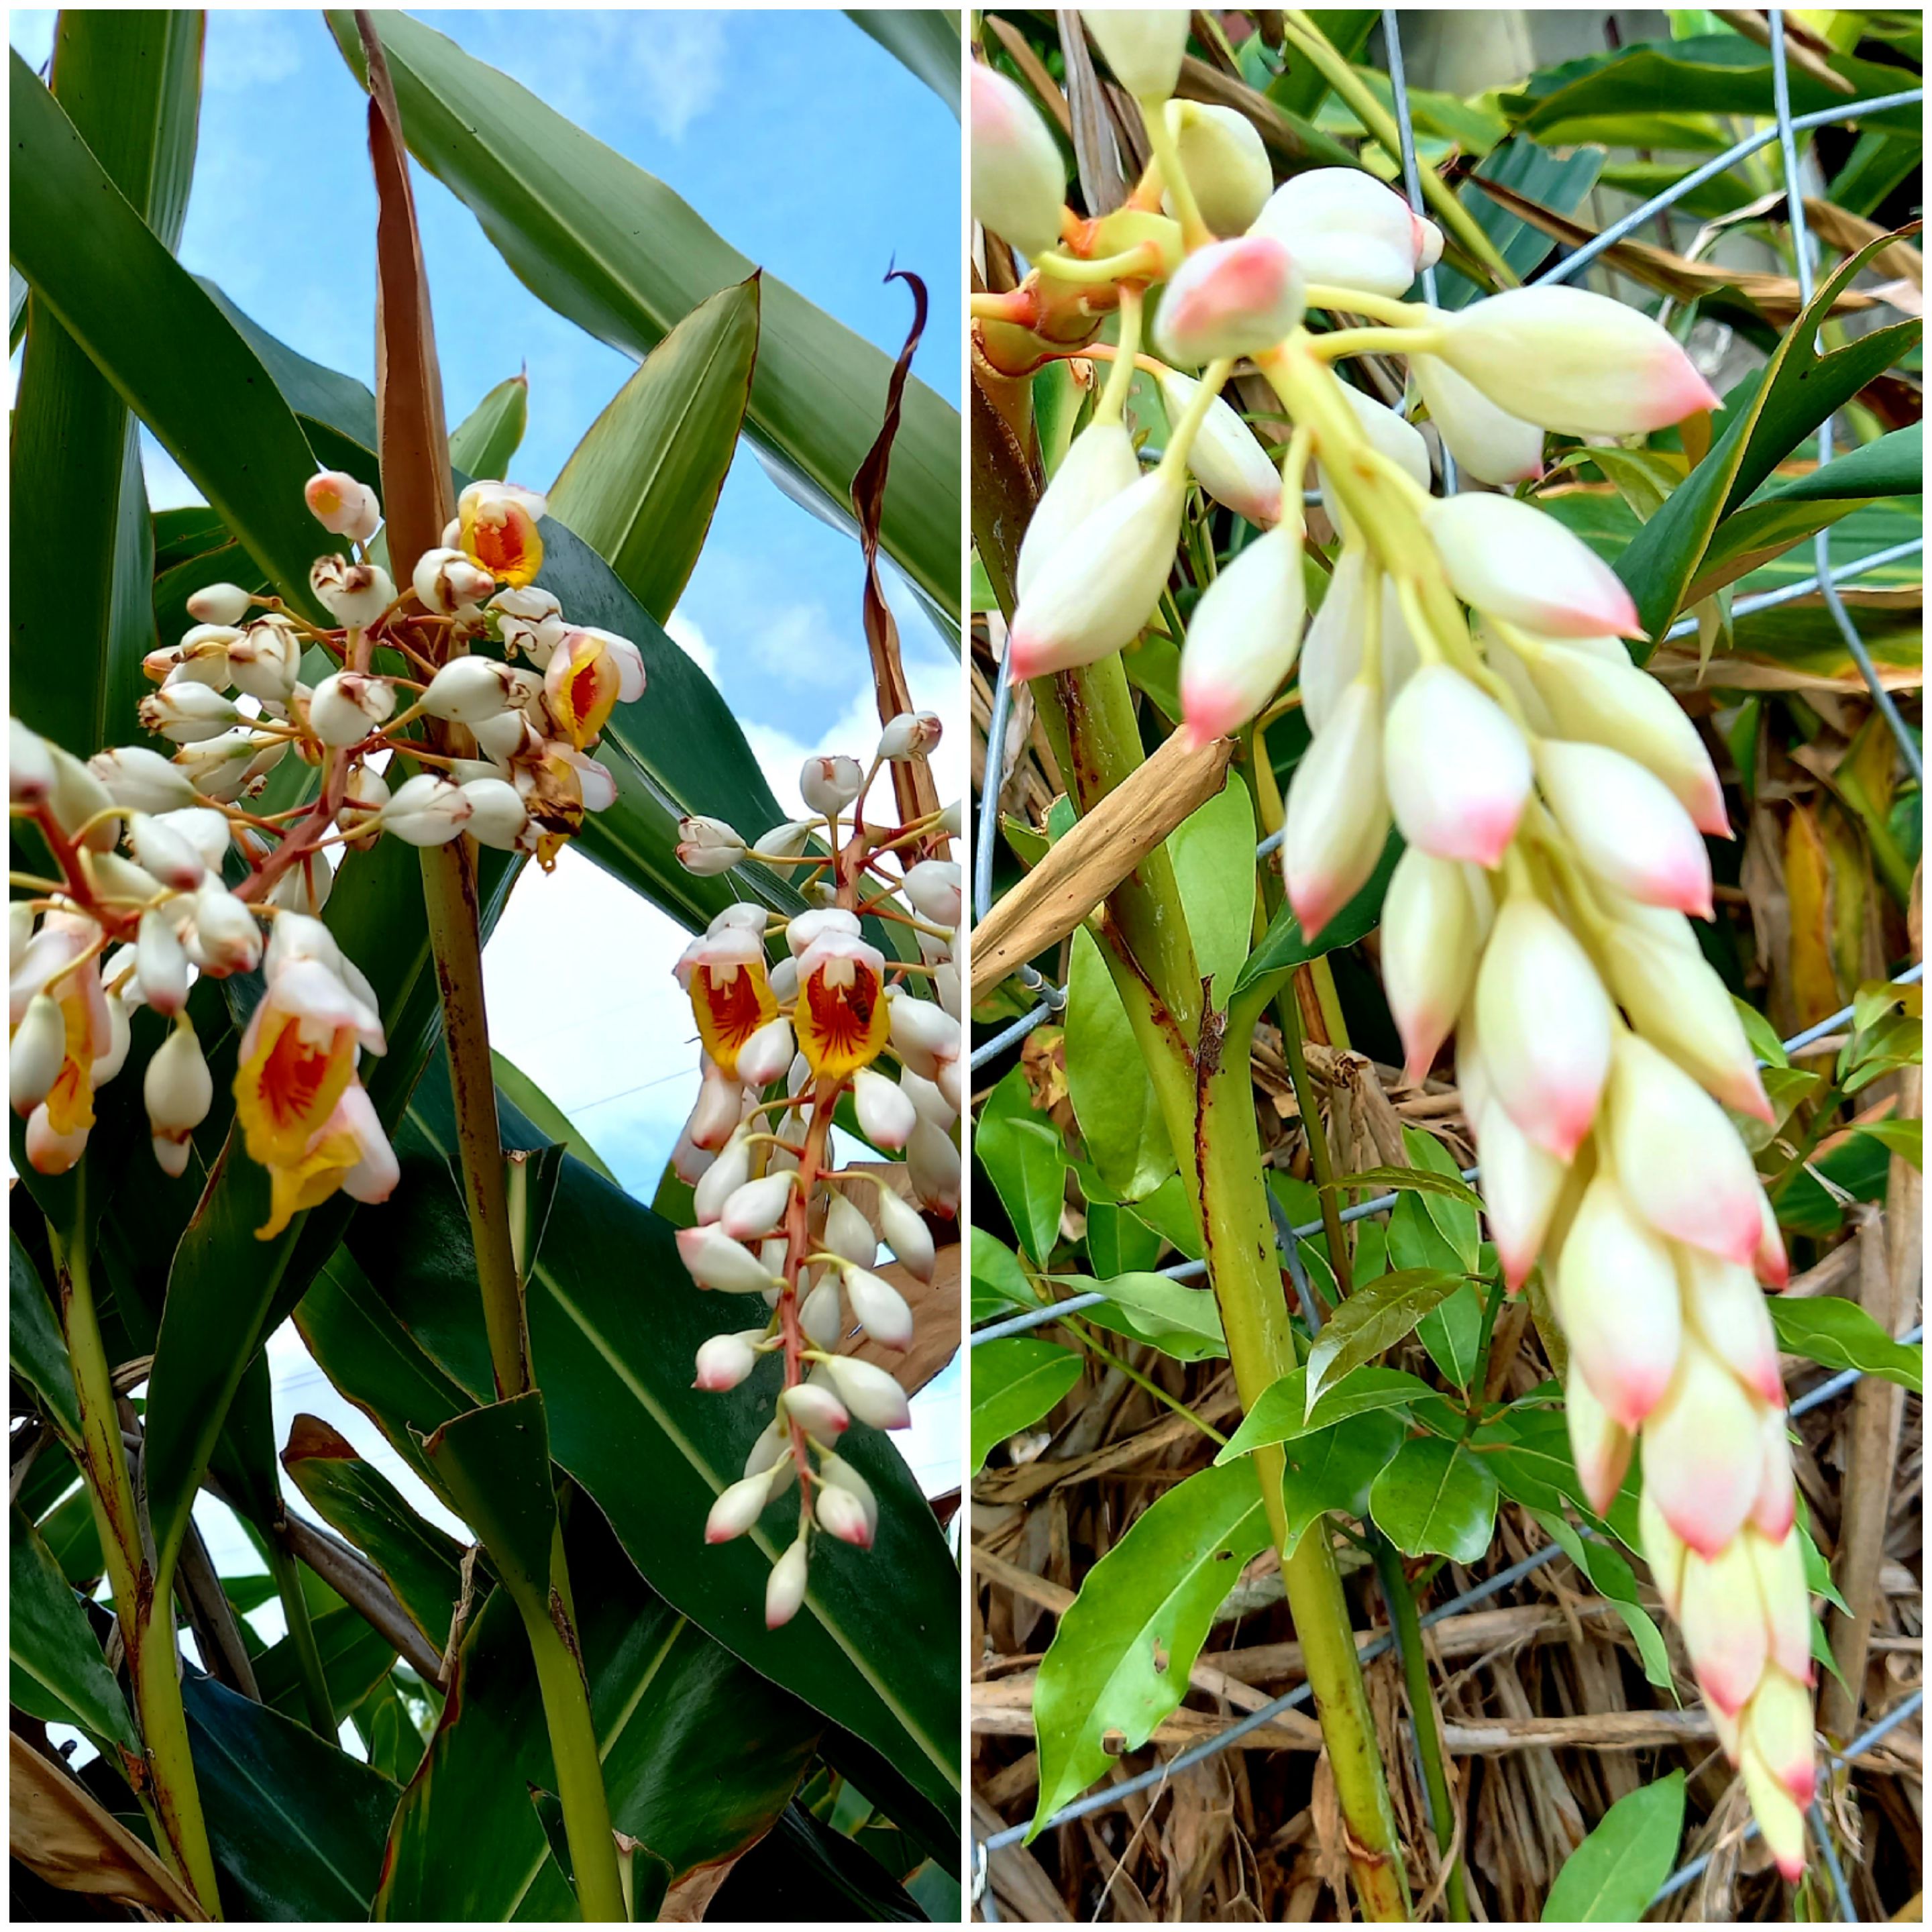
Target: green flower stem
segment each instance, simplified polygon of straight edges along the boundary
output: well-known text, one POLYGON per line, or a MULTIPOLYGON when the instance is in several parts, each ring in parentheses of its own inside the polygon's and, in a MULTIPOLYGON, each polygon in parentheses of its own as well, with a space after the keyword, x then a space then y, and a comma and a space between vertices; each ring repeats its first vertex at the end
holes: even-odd
POLYGON ((81 1425, 80 1466, 86 1484, 133 1682, 136 1711, 146 1750, 148 1790, 142 1796, 159 1821, 160 1848, 212 1919, 222 1916, 214 1864, 190 1750, 178 1676, 179 1664, 171 1592, 158 1582, 148 1563, 115 1403, 111 1373, 92 1292, 85 1163, 76 1174, 73 1227, 47 1230, 58 1284, 62 1321, 75 1382, 81 1425))
POLYGON ((267 1544, 267 1558, 285 1617, 298 1667, 310 1728, 333 1745, 338 1742, 338 1720, 314 1630, 297 1559, 276 1536, 271 1536, 267 1544))
MULTIPOLYGON (((1455 1835, 1441 1732, 1414 1594, 1402 1571, 1400 1555, 1385 1535, 1375 1532, 1370 1546, 1402 1668, 1424 1783, 1429 1795, 1438 1850, 1447 1856, 1455 1835)), ((1449 1917, 1456 1922, 1466 1922, 1470 1916, 1463 1862, 1458 1857, 1450 1866, 1444 1891, 1449 1917)))
POLYGON ((1352 1292, 1352 1268, 1346 1228, 1340 1219, 1341 1204, 1339 1190, 1335 1187, 1333 1159, 1306 1059, 1304 1030, 1298 994, 1291 975, 1275 1001, 1290 1077, 1310 1150, 1311 1170, 1315 1178, 1331 1268, 1340 1294, 1345 1298, 1352 1292))

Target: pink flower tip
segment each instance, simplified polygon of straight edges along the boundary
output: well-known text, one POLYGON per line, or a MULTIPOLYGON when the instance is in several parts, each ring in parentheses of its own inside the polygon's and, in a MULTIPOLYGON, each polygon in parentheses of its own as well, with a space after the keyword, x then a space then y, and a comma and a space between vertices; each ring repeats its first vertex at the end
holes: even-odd
POLYGON ((1768 1126, 1775 1126, 1778 1118, 1754 1068, 1726 1082, 1718 1096, 1724 1105, 1768 1126))
POLYGON ((1789 1882, 1795 1884, 1802 1880, 1804 1870, 1804 1858, 1801 1850, 1792 1853, 1774 1855, 1774 1862, 1781 1876, 1789 1882))
POLYGON ((1507 1246, 1498 1243, 1498 1257, 1502 1267, 1506 1296, 1512 1299, 1522 1292, 1536 1263, 1537 1254, 1534 1249, 1526 1251, 1512 1244, 1507 1246))
POLYGON ((1313 940, 1339 910, 1342 902, 1336 893, 1336 881, 1330 876, 1317 879, 1288 882, 1287 891, 1292 909, 1305 939, 1313 940))
POLYGON ((1010 634, 1007 652, 1012 679, 1024 681, 1043 674, 1051 668, 1045 661, 1049 653, 1045 644, 1017 628, 1010 634))
POLYGON ((1221 737, 1231 736, 1245 722, 1250 710, 1238 692, 1218 683, 1198 680, 1183 685, 1181 693, 1184 730, 1189 748, 1197 752, 1221 737))

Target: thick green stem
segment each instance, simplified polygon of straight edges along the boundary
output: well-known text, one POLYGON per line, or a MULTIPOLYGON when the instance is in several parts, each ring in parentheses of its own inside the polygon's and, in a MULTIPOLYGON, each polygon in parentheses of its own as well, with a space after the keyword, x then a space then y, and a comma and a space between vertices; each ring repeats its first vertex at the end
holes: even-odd
MULTIPOLYGON (((1400 1555, 1386 1537, 1376 1532, 1372 1536, 1372 1550, 1403 1672, 1425 1786, 1428 1792, 1438 1850, 1447 1856, 1454 1840, 1454 1824, 1442 1742, 1414 1594, 1402 1571, 1400 1555)), ((1458 1923, 1468 1921, 1469 1911, 1463 1862, 1459 1857, 1450 1864, 1444 1891, 1450 1917, 1458 1923)))
POLYGON ((286 1622, 289 1639, 292 1643, 310 1728, 332 1744, 338 1741, 338 1722, 302 1582, 298 1560, 274 1536, 268 1540, 268 1560, 286 1622))
POLYGON ((214 1868, 188 1739, 170 1590, 156 1580, 148 1564, 116 1406, 111 1374, 92 1291, 85 1168, 76 1178, 73 1226, 48 1232, 58 1282, 62 1321, 74 1378, 81 1425, 81 1462, 125 1651, 130 1660, 136 1714, 146 1754, 147 1798, 160 1826, 160 1848, 212 1918, 222 1916, 214 1868))
POLYGON ((1299 996, 1290 976, 1275 1003, 1282 1034, 1284 1052, 1310 1151, 1311 1168, 1316 1185, 1330 1264, 1340 1293, 1345 1299, 1352 1291, 1352 1265, 1345 1227, 1340 1220, 1341 1202, 1335 1186, 1333 1160, 1306 1062, 1299 996))

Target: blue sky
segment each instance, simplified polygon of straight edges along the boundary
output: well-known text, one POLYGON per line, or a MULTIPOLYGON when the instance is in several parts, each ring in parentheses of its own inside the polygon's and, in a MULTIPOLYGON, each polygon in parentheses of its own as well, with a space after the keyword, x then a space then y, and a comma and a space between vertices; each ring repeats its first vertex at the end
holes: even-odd
MULTIPOLYGON (((838 12, 450 11, 426 16, 430 23, 674 188, 740 251, 893 356, 910 313, 904 288, 882 281, 894 262, 926 279, 932 307, 916 372, 957 407, 960 369, 959 128, 946 105, 838 12)), ((274 334, 315 359, 373 382, 374 222, 363 96, 316 12, 213 10, 208 20, 197 168, 179 256, 274 334)), ((696 1089, 694 1034, 670 969, 686 937, 664 916, 567 851, 554 875, 526 872, 485 958, 493 1037, 582 1127, 632 1192, 650 1198, 696 1089), (591 963, 584 998, 557 1000, 556 976, 591 963)), ((860 619, 861 560, 856 544, 782 496, 747 448, 734 461, 703 555, 670 628, 733 704, 783 804, 795 807, 799 763, 820 749, 868 753, 877 731, 860 619)), ((466 208, 420 170, 416 186, 452 426, 495 383, 527 368, 531 424, 512 477, 543 489, 635 365, 546 308, 512 274, 466 208)), ((434 1516, 442 1514, 362 1416, 340 1401, 287 1328, 270 1342, 279 1430, 299 1407, 323 1414, 434 1516)), ((890 586, 916 702, 959 716, 959 668, 903 586, 890 586)), ((959 1408, 957 1366, 920 1397, 908 1456, 933 1489, 957 1484, 959 1408)), ((38 71, 52 52, 53 14, 13 11, 10 43, 38 71)), ((158 506, 196 500, 191 485, 150 442, 149 494, 158 506)), ((224 1567, 257 1568, 207 1499, 199 1509, 224 1567)), ((964 731, 957 726, 934 764, 946 798, 963 789, 964 731)))

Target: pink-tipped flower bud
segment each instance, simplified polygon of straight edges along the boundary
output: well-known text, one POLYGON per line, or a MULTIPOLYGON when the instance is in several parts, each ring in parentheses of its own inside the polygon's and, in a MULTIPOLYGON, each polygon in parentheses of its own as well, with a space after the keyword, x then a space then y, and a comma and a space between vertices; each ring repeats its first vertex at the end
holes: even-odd
POLYGON ((853 1416, 872 1427, 896 1430, 908 1426, 912 1418, 904 1390, 890 1372, 872 1363, 845 1356, 835 1356, 822 1364, 824 1372, 853 1416))
POLYGON ((1481 1156, 1481 1186, 1492 1238, 1496 1245, 1506 1288, 1512 1295, 1521 1290, 1537 1262, 1571 1170, 1522 1132, 1504 1106, 1492 1101, 1474 1121, 1481 1156))
POLYGON ((854 1106, 862 1132, 870 1144, 883 1150, 897 1151, 906 1145, 918 1119, 912 1102, 896 1082, 872 1068, 860 1069, 854 1076, 853 1094, 854 1106))
POLYGON ((914 1333, 911 1310, 898 1291, 884 1278, 863 1267, 853 1267, 844 1271, 844 1287, 854 1318, 870 1337, 885 1347, 902 1351, 910 1346, 914 1333))
POLYGON ((1178 82, 1189 32, 1190 16, 1186 10, 1102 8, 1082 10, 1082 18, 1118 82, 1139 101, 1163 100, 1173 93, 1178 82))
POLYGON ((717 1225, 724 1234, 734 1242, 749 1243, 760 1240, 778 1230, 790 1203, 796 1178, 790 1172, 779 1172, 745 1182, 724 1202, 717 1225))
POLYGON ((1058 551, 1089 516, 1136 482, 1142 472, 1132 437, 1122 422, 1111 421, 1092 423, 1073 438, 1037 504, 1022 538, 1016 580, 1022 601, 1029 595, 1047 559, 1058 551))
POLYGON ((1759 1238, 1758 1183, 1749 1155, 1716 1102, 1697 1084, 1648 1043, 1625 1030, 1614 1042, 1609 1100, 1610 1149, 1619 1181, 1636 1211, 1663 1234, 1722 1258, 1748 1264, 1759 1238))
POLYGON ((1570 1160, 1594 1119, 1610 1065, 1612 1009, 1586 953, 1554 914, 1532 897, 1513 894, 1498 914, 1477 976, 1476 1011, 1486 1069, 1497 1098, 1528 1137, 1562 1161, 1570 1160))
POLYGON ((736 1293, 759 1292, 778 1285, 758 1256, 728 1235, 715 1223, 680 1230, 676 1236, 680 1257, 691 1276, 700 1288, 736 1293))
POLYGON ((1777 1667, 1798 1684, 1810 1686, 1816 1676, 1811 1653, 1810 1600, 1802 1544, 1795 1527, 1775 1540, 1748 1528, 1741 1539, 1750 1557, 1766 1614, 1769 1658, 1777 1667))
POLYGON ((916 1210, 889 1186, 878 1190, 878 1211, 880 1232, 898 1262, 918 1280, 928 1282, 933 1279, 937 1258, 932 1234, 916 1210))
POLYGON ((1708 920, 1712 915, 1712 886, 1708 856, 1700 833, 1677 797, 1648 769, 1607 746, 1546 737, 1537 749, 1537 775, 1545 800, 1588 868, 1618 890, 1643 903, 1708 920))
POLYGON ((1606 1514, 1619 1492, 1634 1450, 1635 1436, 1618 1424, 1599 1402, 1573 1352, 1565 1383, 1564 1409, 1574 1462, 1588 1504, 1600 1516, 1606 1514))
POLYGON ((1061 152, 1040 114, 1018 85, 976 60, 970 64, 968 93, 973 218, 1029 259, 1053 248, 1059 241, 1066 176, 1061 152))
POLYGON ((1014 615, 1007 650, 1014 677, 1028 680, 1094 662, 1131 642, 1154 614, 1172 566, 1185 490, 1185 471, 1164 466, 1140 478, 1090 512, 1042 559, 1014 615))
POLYGON ((1742 1538, 1735 1538, 1708 1558, 1692 1550, 1685 1559, 1678 1617, 1700 1690, 1708 1701, 1733 1718, 1741 1714, 1756 1688, 1768 1662, 1766 1612, 1750 1557, 1742 1538))
POLYGON ((128 824, 129 843, 140 868, 161 884, 181 890, 190 890, 200 884, 207 870, 198 851, 179 833, 155 817, 142 812, 130 812, 128 824))
MULTIPOLYGON (((1188 466, 1207 494, 1261 529, 1270 529, 1280 520, 1282 488, 1279 470, 1252 430, 1222 396, 1216 395, 1207 407, 1188 452, 1188 466)), ((1196 379, 1164 367, 1159 380, 1165 410, 1170 424, 1178 421, 1196 397, 1200 386, 1196 379)))
POLYGON ((1804 1809, 1794 1803, 1780 1780, 1748 1743, 1742 1751, 1739 1767, 1754 1814, 1766 1844, 1781 1876, 1794 1886, 1803 1878, 1806 1861, 1806 1822, 1804 1809))
POLYGON ((1542 475, 1544 431, 1540 427, 1506 412, 1439 358, 1418 353, 1408 358, 1418 390, 1444 445, 1463 472, 1480 482, 1504 487, 1542 475))
POLYGON ((957 1216, 960 1198, 962 1168, 959 1150, 948 1132, 922 1116, 908 1142, 907 1150, 908 1177, 920 1200, 930 1211, 949 1217, 957 1216))
POLYGON ((142 914, 136 946, 136 982, 144 1003, 166 1018, 180 1012, 187 998, 189 961, 176 928, 175 918, 161 908, 154 908, 142 914))
POLYGON ((1746 1521, 1760 1481, 1762 1450, 1759 1409, 1734 1376, 1693 1336, 1686 1336, 1679 1352, 1677 1372, 1663 1399, 1646 1419, 1641 1440, 1644 1483, 1672 1531, 1694 1552, 1714 1557, 1735 1538, 1746 1521))
POLYGON ((193 1028, 178 1023, 149 1060, 143 1078, 143 1098, 153 1136, 183 1144, 208 1114, 213 1101, 212 1079, 193 1028))
POLYGON ((730 1136, 694 1186, 694 1212, 698 1225, 709 1225, 718 1220, 728 1198, 749 1180, 752 1148, 743 1132, 735 1132, 730 1136))
POLYGON ((1390 878, 1381 922, 1381 961, 1385 991, 1405 1050, 1405 1078, 1418 1083, 1426 1076, 1473 986, 1480 935, 1478 914, 1462 867, 1411 843, 1399 860, 1390 878))
POLYGON ((319 523, 332 533, 346 536, 358 542, 367 542, 374 537, 382 521, 380 504, 374 492, 344 471, 325 471, 312 476, 304 487, 306 504, 319 523))
POLYGON ((1165 287, 1153 330, 1156 346, 1163 358, 1190 368, 1217 359, 1261 354, 1280 342, 1300 323, 1304 311, 1303 279, 1288 248, 1266 235, 1259 233, 1206 245, 1190 254, 1165 287))
POLYGON ((850 1417, 835 1390, 819 1382, 809 1382, 785 1390, 778 1400, 782 1415, 798 1423, 807 1434, 824 1440, 834 1440, 849 1426, 850 1417))
POLYGON ((1312 940, 1367 881, 1387 841, 1390 819, 1382 766, 1380 706, 1372 687, 1359 678, 1344 692, 1332 718, 1295 770, 1286 806, 1282 861, 1288 898, 1304 935, 1312 940))
POLYGON ((226 582, 207 585, 190 594, 186 601, 187 614, 200 625, 240 626, 254 602, 250 593, 241 586, 226 582))
POLYGON ((1444 316, 1439 358, 1499 405, 1546 429, 1577 436, 1630 436, 1674 424, 1696 411, 1718 409, 1722 402, 1669 332, 1640 310, 1608 297, 1561 284, 1511 290, 1444 316))
POLYGON ((1760 1282, 1777 1292, 1784 1290, 1790 1281, 1790 1264, 1774 1209, 1762 1186, 1759 1191, 1760 1232, 1752 1257, 1753 1270, 1760 1282))
POLYGON ((1400 196, 1364 171, 1348 166, 1305 170, 1277 188, 1252 226, 1251 232, 1274 237, 1291 250, 1306 281, 1393 297, 1403 296, 1414 281, 1431 243, 1439 251, 1440 239, 1427 222, 1419 220, 1400 196))
POLYGON ((758 1359, 758 1344, 764 1338, 763 1330, 751 1330, 712 1335, 700 1345, 696 1355, 694 1388, 706 1392, 724 1392, 738 1386, 750 1376, 758 1359))
POLYGON ((871 1547, 874 1527, 860 1499, 846 1490, 821 1484, 814 1502, 814 1513, 819 1527, 838 1539, 863 1550, 871 1547))
POLYGON ((1796 1497, 1787 1418, 1780 1392, 1778 1397, 1761 1412, 1762 1451, 1759 1486, 1754 1496, 1749 1520, 1754 1532, 1774 1543, 1783 1541, 1796 1520, 1796 1497))
POLYGON ((806 1543, 801 1539, 789 1545, 775 1564, 767 1582, 764 1617, 767 1629, 776 1629, 790 1622, 803 1603, 807 1583, 808 1561, 806 1543))
MULTIPOLYGON (((1362 548, 1345 545, 1323 599, 1309 627, 1299 665, 1304 712, 1311 734, 1319 736, 1333 716, 1343 693, 1360 674, 1366 635, 1367 556, 1362 548)), ((1381 582, 1380 658, 1384 706, 1399 694, 1420 667, 1420 658, 1392 580, 1382 574, 1381 582)))
POLYGON ((58 1002, 42 992, 33 996, 9 1043, 10 1100, 15 1112, 25 1118, 47 1099, 62 1070, 66 1055, 66 1022, 58 1002))
POLYGON ((1748 1748, 1754 1750, 1797 1807, 1808 1808, 1815 1794, 1816 1773, 1812 1705, 1808 1690, 1774 1666, 1765 1671, 1745 1715, 1744 1735, 1748 1748))
MULTIPOLYGON (((1784 1390, 1777 1340, 1762 1292, 1748 1268, 1684 1245, 1676 1251, 1686 1317, 1700 1342, 1743 1383, 1775 1412, 1782 1410, 1784 1390)), ((1773 1416, 1774 1430, 1782 1424, 1773 1416)), ((1788 1454, 1780 1459, 1788 1469, 1788 1454)), ((1782 1435, 1774 1436, 1782 1449, 1782 1435)))
POLYGON ((1556 637, 1642 634, 1631 595, 1609 566, 1555 517, 1529 504, 1492 494, 1468 493, 1434 501, 1424 513, 1425 526, 1440 553, 1451 587, 1462 602, 1530 632, 1556 637))
POLYGON ((10 800, 15 805, 29 806, 46 800, 52 795, 56 779, 52 746, 16 718, 9 716, 9 758, 10 800))
POLYGON ((826 817, 842 811, 857 797, 863 782, 864 772, 856 758, 841 754, 816 756, 806 759, 802 769, 800 782, 801 794, 808 809, 826 817))
POLYGON ((791 1065, 795 1048, 794 1034, 790 1019, 781 1014, 753 1031, 738 1052, 736 1076, 748 1087, 761 1089, 781 1077, 791 1065))
POLYGON ((1610 1418, 1633 1431, 1655 1411, 1670 1385, 1684 1351, 1678 1285, 1669 1247, 1633 1211, 1611 1175, 1600 1173, 1588 1186, 1563 1241, 1553 1286, 1555 1307, 1570 1345, 1571 1360, 1586 1377, 1610 1418))
POLYGON ((869 1267, 877 1257, 877 1237, 866 1216, 842 1192, 832 1192, 827 1200, 823 1240, 826 1250, 860 1268, 869 1267))
MULTIPOLYGON (((29 1165, 38 1173, 53 1176, 70 1172, 86 1152, 90 1130, 84 1126, 64 1134, 55 1130, 46 1103, 40 1104, 28 1116, 24 1139, 29 1165)), ((180 1155, 180 1165, 168 1169, 177 1175, 186 1165, 187 1148, 158 1141, 154 1144, 159 1159, 164 1146, 180 1155)), ((169 1167, 169 1159, 162 1158, 162 1166, 169 1167)))
POLYGON ((462 788, 437 773, 425 773, 411 777, 397 789, 381 813, 382 829, 416 846, 428 846, 446 843, 463 832, 472 809, 462 788))
MULTIPOLYGON (((1232 108, 1196 101, 1169 99, 1162 111, 1202 220, 1216 236, 1232 236, 1244 233, 1258 217, 1273 190, 1273 172, 1261 134, 1246 116, 1232 108)), ((1163 194, 1163 209, 1172 217, 1178 214, 1171 191, 1163 194)))
POLYGON ((1513 838, 1532 782, 1530 754, 1522 733, 1496 702, 1459 672, 1441 664, 1424 666, 1390 704, 1384 735, 1383 764, 1395 821, 1406 840, 1440 858, 1495 868, 1513 838))
POLYGON ((748 1477, 727 1486, 718 1496, 708 1514, 705 1533, 706 1544, 714 1544, 734 1539, 748 1532, 756 1524, 769 1501, 771 1484, 766 1474, 748 1477))
POLYGON ((1181 657, 1180 686, 1184 728, 1196 748, 1234 732, 1262 711, 1292 671, 1300 646, 1304 605, 1301 544, 1297 532, 1285 527, 1263 533, 1222 570, 1198 601, 1189 626, 1181 657))

